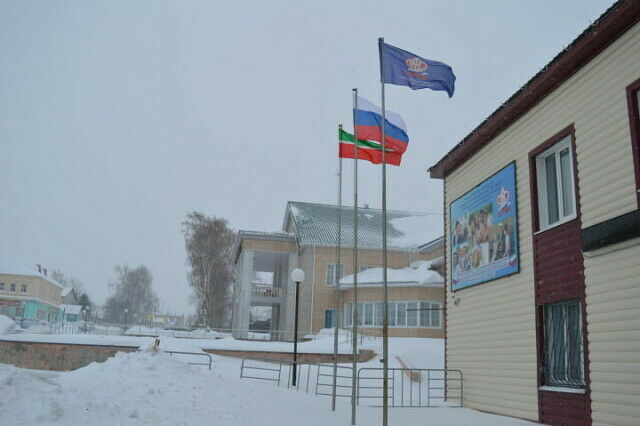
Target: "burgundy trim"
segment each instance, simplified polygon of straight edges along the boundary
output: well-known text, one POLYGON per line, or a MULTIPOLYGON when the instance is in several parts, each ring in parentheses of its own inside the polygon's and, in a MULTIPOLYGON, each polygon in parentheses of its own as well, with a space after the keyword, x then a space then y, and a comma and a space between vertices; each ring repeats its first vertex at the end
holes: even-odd
POLYGON ((531 151, 529 156, 532 221, 536 322, 537 382, 538 388, 543 385, 542 373, 544 336, 543 331, 543 305, 547 303, 573 299, 580 299, 582 308, 585 385, 585 394, 576 394, 538 390, 539 421, 543 423, 587 425, 591 425, 591 411, 588 336, 586 309, 584 270, 581 236, 581 218, 578 169, 576 155, 575 127, 571 124, 531 151), (536 162, 535 157, 569 135, 571 136, 571 146, 574 171, 575 203, 577 218, 536 234, 539 228, 536 162))
POLYGON ((431 178, 443 178, 463 163, 538 103, 622 35, 640 20, 640 0, 620 0, 610 8, 593 24, 574 40, 568 48, 559 54, 546 66, 499 108, 459 143, 437 163, 429 169, 431 178))
POLYGON ((636 191, 638 206, 640 209, 640 181, 640 113, 637 94, 640 93, 640 79, 638 79, 626 88, 627 93, 628 109, 633 156, 635 172, 636 187, 636 191))

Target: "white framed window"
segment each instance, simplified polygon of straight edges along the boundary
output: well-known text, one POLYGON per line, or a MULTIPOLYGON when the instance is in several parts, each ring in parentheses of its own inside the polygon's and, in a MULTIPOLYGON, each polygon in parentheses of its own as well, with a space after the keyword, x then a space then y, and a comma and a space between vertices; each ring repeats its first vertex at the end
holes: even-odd
POLYGON ((536 156, 536 172, 538 200, 539 230, 541 231, 566 222, 576 217, 575 194, 575 175, 573 167, 573 154, 571 144, 571 136, 567 136, 546 151, 536 156))
POLYGON ((14 283, 10 285, 10 291, 12 292, 16 292, 16 284, 14 283))
POLYGON ((326 271, 326 284, 330 286, 335 286, 336 282, 336 268, 337 266, 338 280, 344 276, 344 264, 338 265, 334 263, 329 263, 331 264, 327 264, 326 271))
POLYGON ((21 291, 22 293, 26 293, 27 291, 27 286, 26 284, 22 284, 21 287, 21 291))
MULTIPOLYGON (((438 302, 422 301, 392 301, 388 303, 388 315, 389 327, 398 328, 441 328, 442 320, 442 304, 438 302)), ((382 302, 359 302, 357 315, 358 319, 358 325, 370 328, 381 327, 383 322, 384 306, 382 302)), ((347 302, 344 306, 345 317, 342 324, 346 327, 352 326, 352 304, 347 302)))
POLYGON ((5 291, 5 283, 1 282, 0 283, 0 291, 5 291))

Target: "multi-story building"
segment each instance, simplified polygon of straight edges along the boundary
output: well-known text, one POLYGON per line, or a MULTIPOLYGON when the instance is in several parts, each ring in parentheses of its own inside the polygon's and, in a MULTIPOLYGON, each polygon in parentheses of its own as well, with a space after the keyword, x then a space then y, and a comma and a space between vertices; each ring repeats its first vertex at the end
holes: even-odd
POLYGON ((508 100, 430 169, 431 177, 444 180, 446 296, 446 368, 461 370, 464 375, 464 405, 485 411, 524 418, 548 424, 640 424, 640 165, 639 160, 640 120, 638 112, 640 89, 640 0, 620 0, 508 100))
POLYGON ((62 286, 49 277, 46 269, 37 264, 30 268, 19 262, 7 259, 0 259, 0 313, 14 319, 32 318, 50 321, 58 320, 61 315, 60 306, 62 286))
MULTIPOLYGON (((333 327, 336 320, 343 326, 350 324, 350 316, 342 320, 341 310, 351 312, 352 284, 336 285, 336 278, 348 279, 355 272, 363 273, 369 268, 379 268, 382 264, 381 243, 382 211, 366 207, 358 209, 358 271, 354 271, 353 246, 353 208, 311 203, 288 202, 281 232, 240 231, 234 244, 235 272, 233 315, 233 327, 236 337, 246 337, 250 326, 252 308, 260 307, 261 326, 265 321, 264 308, 271 311, 269 324, 271 331, 288 340, 293 336, 295 300, 295 285, 290 278, 291 271, 298 267, 305 271, 306 279, 301 285, 299 313, 299 335, 316 334, 320 329, 333 327), (341 224, 341 261, 337 264, 337 240, 339 211, 341 224), (336 295, 340 309, 336 312, 336 295)), ((393 302, 394 316, 390 331, 391 336, 443 337, 441 314, 444 292, 442 277, 428 269, 431 264, 435 267, 442 262, 421 262, 441 258, 443 246, 441 235, 443 215, 398 211, 388 211, 388 267, 397 270, 393 276, 408 277, 389 282, 389 300, 393 302)), ((360 323, 364 332, 376 334, 381 326, 382 287, 377 279, 359 284, 360 323)))

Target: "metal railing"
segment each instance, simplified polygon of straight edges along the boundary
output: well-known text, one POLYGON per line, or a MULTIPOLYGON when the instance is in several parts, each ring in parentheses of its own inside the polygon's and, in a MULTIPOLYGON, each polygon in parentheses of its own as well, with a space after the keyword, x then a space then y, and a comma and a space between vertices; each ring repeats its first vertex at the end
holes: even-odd
POLYGON ((280 298, 280 287, 268 285, 260 284, 252 284, 251 289, 251 297, 268 298, 280 298))
MULTIPOLYGON (((321 395, 332 396, 333 386, 333 364, 318 364, 316 379, 316 386, 315 395, 321 395)), ((346 397, 350 398, 352 393, 352 374, 353 368, 350 366, 343 366, 337 365, 336 384, 336 397, 346 397)))
MULTIPOLYGON (((389 368, 388 385, 388 392, 389 406, 396 407, 434 407, 441 406, 462 407, 463 399, 463 385, 462 374, 461 370, 439 369, 404 368, 389 368)), ((359 404, 361 400, 379 400, 382 406, 383 392, 383 368, 359 368, 357 376, 357 399, 359 404)))
POLYGON ((173 351, 163 351, 171 356, 174 354, 186 355, 193 356, 201 356, 208 357, 208 362, 203 363, 197 362, 188 362, 188 364, 193 365, 203 365, 208 366, 208 369, 211 370, 212 364, 212 357, 210 354, 206 353, 195 352, 173 351))
MULTIPOLYGON (((463 389, 462 371, 458 370, 407 368, 389 368, 388 391, 389 407, 462 407, 463 389)), ((293 362, 289 360, 249 359, 242 359, 240 378, 264 380, 276 382, 277 386, 291 388, 293 362)), ((315 389, 315 395, 332 396, 333 378, 333 364, 301 363, 297 362, 297 382, 294 388, 309 393, 310 389, 315 389)), ((358 404, 378 406, 382 405, 383 383, 383 369, 363 367, 358 369, 356 394, 358 404)), ((350 398, 352 390, 352 368, 348 366, 338 366, 336 385, 336 396, 350 398)))

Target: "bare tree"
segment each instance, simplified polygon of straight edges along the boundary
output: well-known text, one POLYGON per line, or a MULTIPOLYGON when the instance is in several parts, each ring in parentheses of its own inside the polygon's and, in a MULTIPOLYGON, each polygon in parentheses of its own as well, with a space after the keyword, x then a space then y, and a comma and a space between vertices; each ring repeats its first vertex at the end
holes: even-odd
POLYGON ((215 217, 209 217, 199 212, 189 212, 183 224, 183 230, 189 271, 188 276, 189 284, 193 290, 192 299, 197 304, 197 314, 199 322, 205 322, 209 327, 220 328, 229 326, 230 310, 230 293, 233 278, 231 252, 231 248, 236 234, 229 227, 226 219, 215 217))
POLYGON ((65 287, 72 287, 75 293, 79 296, 86 293, 84 283, 80 280, 74 277, 65 275, 62 271, 54 268, 51 272, 51 278, 59 283, 65 287))
POLYGON ((150 270, 146 266, 141 265, 133 269, 126 265, 115 267, 116 276, 116 280, 108 285, 115 290, 115 293, 108 298, 105 304, 105 316, 108 321, 115 322, 123 322, 125 309, 129 310, 127 314, 130 320, 138 319, 143 321, 150 314, 156 313, 159 305, 159 300, 152 288, 152 275, 150 270))

